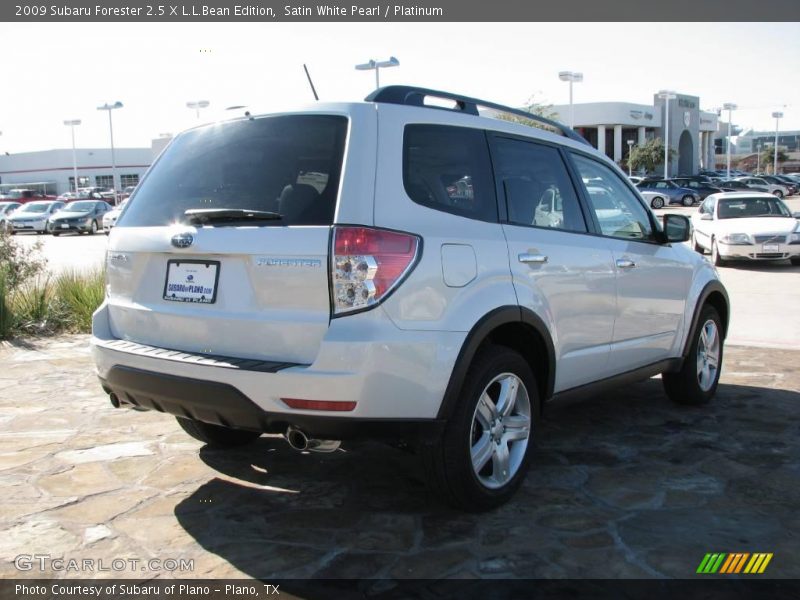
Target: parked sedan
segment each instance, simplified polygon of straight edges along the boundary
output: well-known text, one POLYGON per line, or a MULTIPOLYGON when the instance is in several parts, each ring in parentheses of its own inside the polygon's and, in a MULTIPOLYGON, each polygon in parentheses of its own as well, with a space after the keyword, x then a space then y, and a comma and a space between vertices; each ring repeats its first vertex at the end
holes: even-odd
POLYGON ((107 236, 111 230, 116 224, 116 222, 129 199, 124 199, 118 206, 107 212, 103 217, 103 231, 107 236))
POLYGON ((713 263, 718 266, 729 260, 744 260, 757 261, 790 259, 793 265, 800 265, 800 220, 796 219, 782 200, 769 193, 734 192, 711 195, 705 200, 696 214, 692 215, 692 243, 695 250, 701 253, 710 250, 713 263))
POLYGON ((94 234, 102 227, 103 217, 111 208, 106 201, 82 200, 68 204, 59 212, 51 216, 46 229, 55 236, 65 233, 72 232, 94 234))
POLYGON ((797 193, 798 184, 790 179, 786 179, 781 176, 777 175, 761 175, 760 177, 766 180, 767 182, 786 187, 788 191, 787 196, 793 195, 797 193))
POLYGON ((4 202, 0 202, 0 227, 5 227, 6 221, 9 215, 22 205, 21 203, 12 201, 6 201, 4 202))
POLYGON ((740 181, 751 187, 765 188, 769 193, 781 198, 782 198, 788 195, 788 190, 785 186, 772 183, 769 182, 762 177, 755 177, 750 176, 746 177, 737 177, 736 180, 740 181))
POLYGON ((25 204, 16 210, 7 218, 6 225, 7 230, 13 235, 21 231, 32 231, 38 233, 45 233, 49 217, 66 205, 62 202, 58 201, 34 201, 25 204))
POLYGON ((671 180, 679 186, 689 189, 696 193, 702 202, 709 195, 722 192, 723 190, 715 184, 711 183, 704 177, 700 179, 696 177, 685 177, 687 178, 678 177, 671 180))
POLYGON ((687 207, 691 206, 699 200, 699 196, 693 190, 679 186, 671 180, 659 179, 648 179, 639 183, 636 187, 640 190, 652 191, 664 194, 668 199, 669 204, 677 203, 687 207))
POLYGON ((667 204, 667 200, 668 196, 664 193, 647 190, 639 189, 639 193, 645 200, 653 209, 658 209, 663 208, 667 204))
POLYGON ((717 183, 717 186, 724 192, 748 191, 751 192, 755 191, 768 193, 768 189, 765 187, 752 186, 737 180, 724 180, 717 183))

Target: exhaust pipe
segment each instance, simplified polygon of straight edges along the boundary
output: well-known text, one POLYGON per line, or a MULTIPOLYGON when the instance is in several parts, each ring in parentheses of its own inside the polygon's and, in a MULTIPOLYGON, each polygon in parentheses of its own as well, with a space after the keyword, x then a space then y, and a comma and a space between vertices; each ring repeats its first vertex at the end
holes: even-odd
POLYGON ((301 451, 309 451, 323 453, 328 453, 336 451, 340 446, 341 440, 325 440, 310 438, 302 431, 290 426, 285 433, 285 437, 289 445, 296 450, 301 451))
POLYGON ((111 405, 115 408, 119 408, 120 406, 120 401, 116 394, 112 393, 110 395, 109 393, 109 398, 111 405))

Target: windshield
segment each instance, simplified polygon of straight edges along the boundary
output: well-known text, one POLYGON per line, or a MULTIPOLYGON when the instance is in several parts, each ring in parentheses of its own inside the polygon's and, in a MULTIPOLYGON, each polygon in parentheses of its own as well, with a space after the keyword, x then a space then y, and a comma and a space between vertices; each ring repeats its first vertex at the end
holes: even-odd
POLYGON ((20 213, 21 212, 38 213, 43 213, 47 211, 51 203, 34 203, 36 202, 23 205, 22 208, 18 209, 20 213))
POLYGON ((70 204, 62 209, 65 212, 89 212, 94 209, 96 203, 92 202, 79 202, 81 201, 70 204))
POLYGON ((757 217, 791 217, 790 212, 784 203, 780 200, 776 198, 738 198, 734 199, 724 199, 719 201, 718 210, 718 218, 723 219, 757 217))
MULTIPOLYGON (((329 115, 293 115, 241 120, 194 129, 179 136, 171 143, 143 181, 137 186, 136 199, 120 218, 119 226, 159 226, 188 221, 185 211, 201 209, 260 211, 278 213, 282 218, 247 222, 251 225, 330 225, 333 221, 347 129, 347 118, 329 115)), ((235 219, 225 223, 235 224, 235 219)))

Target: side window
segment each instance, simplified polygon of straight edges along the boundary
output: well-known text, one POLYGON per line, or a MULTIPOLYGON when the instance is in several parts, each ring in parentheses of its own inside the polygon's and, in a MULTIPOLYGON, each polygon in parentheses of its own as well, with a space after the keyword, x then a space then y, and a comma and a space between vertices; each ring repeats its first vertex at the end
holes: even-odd
POLYGON ((599 162, 577 154, 572 154, 574 163, 584 182, 592 181, 586 188, 591 207, 595 214, 603 235, 625 239, 654 240, 654 233, 649 212, 613 170, 599 162))
POLYGON ((537 143, 505 138, 496 138, 493 148, 493 162, 498 181, 504 192, 509 222, 520 225, 551 228, 579 232, 587 231, 576 193, 558 149, 537 143))
POLYGON ((414 202, 438 210, 480 220, 496 222, 498 217, 495 190, 485 133, 481 130, 459 127, 435 125, 410 125, 405 128, 403 155, 403 181, 406 192, 414 202))

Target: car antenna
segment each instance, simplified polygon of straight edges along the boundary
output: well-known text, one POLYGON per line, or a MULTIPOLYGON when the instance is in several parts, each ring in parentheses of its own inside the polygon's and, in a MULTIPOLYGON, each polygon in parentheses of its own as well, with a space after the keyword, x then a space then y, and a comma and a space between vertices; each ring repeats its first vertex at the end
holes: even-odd
POLYGON ((303 64, 303 67, 313 94, 316 101, 320 100, 319 99, 319 98, 312 80, 308 70, 306 64, 303 64))

